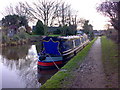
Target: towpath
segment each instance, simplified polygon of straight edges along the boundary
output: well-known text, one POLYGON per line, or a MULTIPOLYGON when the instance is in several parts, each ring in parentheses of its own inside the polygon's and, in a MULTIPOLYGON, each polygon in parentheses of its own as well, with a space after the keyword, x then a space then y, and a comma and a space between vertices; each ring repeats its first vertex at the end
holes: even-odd
POLYGON ((101 54, 101 41, 100 36, 95 42, 89 52, 87 56, 83 62, 78 69, 74 72, 75 76, 75 77, 74 81, 71 82, 73 82, 70 86, 70 88, 105 88, 106 86, 105 75, 102 62, 101 57, 102 57, 101 54))

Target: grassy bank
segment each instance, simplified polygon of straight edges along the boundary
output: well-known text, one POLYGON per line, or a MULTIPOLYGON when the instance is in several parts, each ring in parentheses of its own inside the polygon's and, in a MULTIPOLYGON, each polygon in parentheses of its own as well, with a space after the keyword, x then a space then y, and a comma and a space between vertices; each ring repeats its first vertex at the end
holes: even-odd
POLYGON ((117 82, 118 78, 118 45, 114 42, 112 40, 108 39, 104 36, 101 38, 102 53, 102 58, 104 70, 106 77, 106 81, 107 79, 108 85, 105 87, 111 87, 109 88, 113 87, 111 88, 117 87, 115 86, 119 84, 117 82))
POLYGON ((59 71, 53 76, 48 80, 47 81, 44 85, 41 86, 41 88, 63 88, 65 84, 66 85, 70 83, 69 82, 70 78, 74 78, 72 76, 72 71, 73 71, 80 66, 79 65, 78 63, 82 62, 82 61, 85 57, 90 49, 92 45, 96 39, 93 40, 81 51, 73 58, 63 67, 62 67, 60 71, 59 71))
POLYGON ((47 35, 50 36, 55 37, 58 36, 62 36, 60 35, 47 35))

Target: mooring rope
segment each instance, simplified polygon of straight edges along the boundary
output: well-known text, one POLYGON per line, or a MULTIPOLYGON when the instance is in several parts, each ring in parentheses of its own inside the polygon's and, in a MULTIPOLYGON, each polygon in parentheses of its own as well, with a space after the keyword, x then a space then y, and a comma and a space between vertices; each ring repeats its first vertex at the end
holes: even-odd
POLYGON ((58 71, 60 69, 57 65, 49 54, 47 54, 51 59, 56 67, 57 67, 58 71))

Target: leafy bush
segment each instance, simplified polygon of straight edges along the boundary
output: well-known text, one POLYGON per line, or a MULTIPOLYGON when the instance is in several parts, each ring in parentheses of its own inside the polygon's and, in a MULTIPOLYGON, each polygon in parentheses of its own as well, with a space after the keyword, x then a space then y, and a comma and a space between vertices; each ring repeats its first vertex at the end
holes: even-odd
POLYGON ((12 39, 12 41, 16 41, 20 40, 20 37, 18 35, 14 35, 12 39))
POLYGON ((26 39, 26 35, 22 33, 22 35, 20 32, 19 37, 22 39, 26 39))
POLYGON ((5 43, 10 41, 10 40, 6 35, 2 35, 2 43, 5 43))
POLYGON ((36 23, 35 30, 32 32, 36 35, 44 35, 45 33, 44 34, 44 29, 45 29, 43 24, 42 21, 38 20, 37 25, 36 23))
POLYGON ((26 39, 30 37, 31 36, 27 33, 25 32, 21 32, 17 35, 21 38, 19 39, 26 39))
POLYGON ((76 30, 74 25, 68 26, 64 25, 66 26, 60 27, 60 32, 61 30, 62 35, 75 35, 76 34, 76 30))
POLYGON ((24 40, 30 38, 31 37, 28 33, 24 32, 18 32, 20 33, 16 34, 12 37, 11 38, 4 34, 2 34, 1 40, 2 38, 2 43, 6 43, 17 42, 20 40, 24 40))
POLYGON ((57 30, 52 33, 54 34, 61 34, 62 33, 60 29, 57 29, 57 30))

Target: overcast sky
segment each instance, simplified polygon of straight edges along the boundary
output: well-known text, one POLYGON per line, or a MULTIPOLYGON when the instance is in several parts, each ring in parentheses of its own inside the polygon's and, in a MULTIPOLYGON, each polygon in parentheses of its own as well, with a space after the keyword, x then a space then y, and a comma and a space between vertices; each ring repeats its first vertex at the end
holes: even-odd
MULTIPOLYGON (((104 15, 100 15, 96 10, 96 6, 101 2, 106 0, 65 0, 65 1, 65 2, 69 2, 67 3, 71 4, 71 6, 73 9, 78 11, 78 17, 81 18, 87 19, 90 20, 90 24, 92 24, 94 29, 98 29, 96 30, 100 29, 103 29, 105 24, 107 23, 108 19, 109 18, 102 16, 104 15)), ((6 6, 10 5, 10 3, 13 5, 20 1, 24 1, 23 2, 25 1, 32 2, 37 0, 0 0, 0 12, 3 12, 4 11, 6 6)), ((1 14, 0 16, 0 20, 1 20, 3 16, 1 14)), ((64 0, 62 0, 63 2, 64 0)))

